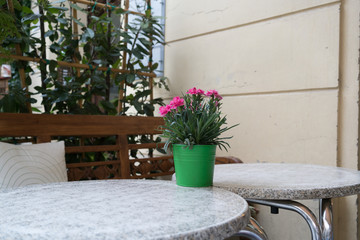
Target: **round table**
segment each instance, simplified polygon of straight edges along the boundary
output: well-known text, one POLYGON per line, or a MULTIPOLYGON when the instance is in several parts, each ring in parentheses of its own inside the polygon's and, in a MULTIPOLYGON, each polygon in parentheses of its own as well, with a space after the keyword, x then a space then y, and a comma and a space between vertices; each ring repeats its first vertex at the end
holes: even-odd
POLYGON ((181 239, 185 238, 208 239, 222 239, 232 235, 245 227, 249 220, 249 213, 248 206, 245 200, 239 196, 223 189, 215 188, 188 188, 177 186, 174 182, 151 180, 103 180, 99 181, 87 181, 56 183, 28 186, 0 193, 0 239, 12 240, 19 239, 25 240, 30 239, 80 239, 181 239))
POLYGON ((282 208, 297 212, 306 220, 310 227, 313 239, 333 239, 332 222, 333 213, 331 199, 337 197, 341 197, 360 193, 360 171, 336 167, 304 164, 264 163, 256 164, 230 164, 216 165, 214 172, 214 181, 213 185, 233 192, 238 194, 251 202, 270 206, 274 208, 282 208), (314 214, 306 207, 298 202, 292 201, 298 199, 320 199, 320 216, 318 221, 314 214))

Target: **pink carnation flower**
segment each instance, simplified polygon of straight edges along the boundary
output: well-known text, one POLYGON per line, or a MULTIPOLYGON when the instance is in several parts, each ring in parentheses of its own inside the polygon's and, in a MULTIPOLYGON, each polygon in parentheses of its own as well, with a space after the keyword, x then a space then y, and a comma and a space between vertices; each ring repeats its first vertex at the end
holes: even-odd
POLYGON ((196 94, 203 95, 205 95, 205 92, 203 90, 199 89, 197 89, 196 92, 196 94))
POLYGON ((195 95, 196 94, 201 95, 205 95, 205 92, 203 90, 199 89, 194 88, 196 87, 190 89, 185 93, 195 95))
POLYGON ((185 93, 190 94, 196 94, 197 93, 197 89, 195 87, 190 89, 185 93))
POLYGON ((216 90, 209 90, 208 92, 207 90, 206 96, 214 96, 215 98, 220 100, 223 99, 218 93, 216 90))
POLYGON ((159 109, 159 113, 160 111, 161 116, 165 116, 170 110, 171 112, 171 108, 172 109, 170 105, 165 105, 167 106, 161 106, 159 109))
POLYGON ((218 95, 218 92, 215 90, 209 90, 208 92, 207 90, 206 96, 218 95))
POLYGON ((176 108, 184 105, 184 99, 183 99, 178 96, 176 98, 175 96, 171 102, 170 101, 170 105, 173 109, 177 109, 176 108))

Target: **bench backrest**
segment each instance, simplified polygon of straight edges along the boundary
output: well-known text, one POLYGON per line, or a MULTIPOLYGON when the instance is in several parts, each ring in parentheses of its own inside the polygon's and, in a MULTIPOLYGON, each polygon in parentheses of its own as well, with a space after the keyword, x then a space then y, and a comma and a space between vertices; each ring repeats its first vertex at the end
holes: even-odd
POLYGON ((156 135, 160 133, 159 128, 163 123, 163 119, 159 117, 146 117, 114 116, 92 115, 63 115, 29 114, 0 113, 0 138, 6 137, 8 142, 32 141, 34 143, 40 143, 49 142, 52 140, 65 140, 66 148, 65 147, 69 180, 123 178, 148 178, 173 174, 174 170, 172 156, 156 153, 155 148, 162 148, 163 144, 156 143, 150 139, 156 139, 156 135), (141 143, 131 143, 134 138, 141 139, 141 143))

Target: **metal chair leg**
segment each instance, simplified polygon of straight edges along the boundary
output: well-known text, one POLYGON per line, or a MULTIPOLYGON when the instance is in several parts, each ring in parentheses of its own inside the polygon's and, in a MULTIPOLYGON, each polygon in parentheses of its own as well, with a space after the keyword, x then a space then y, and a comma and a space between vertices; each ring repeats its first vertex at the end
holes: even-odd
POLYGON ((322 239, 325 240, 332 240, 334 239, 333 232, 333 220, 332 207, 332 203, 331 199, 320 199, 319 202, 319 220, 322 231, 322 239))
POLYGON ((232 236, 245 237, 252 240, 268 240, 268 238, 264 230, 260 225, 255 219, 251 217, 249 221, 249 225, 243 230, 242 230, 232 236))
POLYGON ((310 209, 303 205, 297 202, 288 200, 282 200, 274 201, 276 200, 271 201, 267 200, 260 200, 248 199, 246 200, 250 203, 260 204, 263 205, 276 207, 278 208, 285 209, 299 213, 306 221, 308 224, 310 228, 312 237, 313 240, 322 240, 322 233, 321 228, 315 216, 311 211, 310 209))

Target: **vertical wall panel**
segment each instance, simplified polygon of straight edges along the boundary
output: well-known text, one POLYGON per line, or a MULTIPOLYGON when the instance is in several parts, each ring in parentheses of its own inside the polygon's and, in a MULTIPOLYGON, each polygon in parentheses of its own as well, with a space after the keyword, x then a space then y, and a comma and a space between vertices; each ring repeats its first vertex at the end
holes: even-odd
MULTIPOLYGON (((223 112, 228 116, 229 124, 241 123, 228 134, 235 136, 230 142, 232 147, 228 153, 221 151, 220 155, 236 155, 246 162, 273 162, 306 163, 335 166, 356 167, 358 159, 353 154, 357 152, 358 118, 358 94, 359 22, 360 4, 358 0, 327 1, 323 0, 311 0, 297 1, 275 0, 244 1, 230 0, 219 1, 211 0, 174 0, 167 1, 166 40, 169 44, 165 47, 165 76, 169 77, 170 92, 157 92, 157 95, 168 99, 181 93, 194 86, 206 89, 218 89, 224 96, 223 112), (340 3, 346 7, 342 9, 342 25, 339 24, 340 16, 340 3), (341 32, 342 43, 339 41, 341 32)), ((293 219, 291 214, 284 214, 282 218, 266 216, 266 212, 262 212, 260 217, 272 239, 309 239, 309 232, 302 231, 308 227, 298 219, 293 219), (275 228, 281 226, 281 231, 275 228)), ((335 214, 342 214, 335 218, 335 239, 356 240, 356 197, 348 197, 335 200, 335 214)), ((317 211, 316 203, 311 202, 311 210, 317 211)))
POLYGON ((257 21, 295 12, 339 1, 329 0, 307 0, 295 1, 273 0, 225 0, 219 1, 197 0, 172 0, 166 2, 167 13, 166 28, 166 35, 167 41, 172 41, 191 36, 231 27, 257 21))
POLYGON ((326 7, 283 17, 264 22, 212 34, 169 44, 165 51, 165 68, 166 74, 170 79, 172 94, 179 94, 186 89, 195 86, 206 88, 216 88, 223 94, 252 93, 306 89, 337 87, 338 83, 339 19, 339 5, 331 5, 326 7))
MULTIPOLYGON (((327 90, 325 91, 302 92, 294 93, 241 96, 228 97, 224 99, 223 106, 223 111, 228 117, 229 125, 239 123, 240 125, 233 129, 231 133, 233 137, 230 142, 232 147, 228 154, 240 157, 241 160, 247 163, 262 162, 276 162, 316 164, 336 166, 337 134, 337 90, 327 90)), ((221 155, 226 155, 226 152, 222 152, 221 155)))

